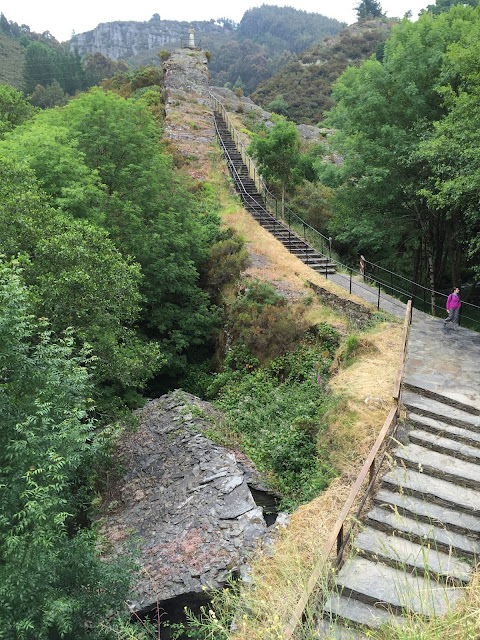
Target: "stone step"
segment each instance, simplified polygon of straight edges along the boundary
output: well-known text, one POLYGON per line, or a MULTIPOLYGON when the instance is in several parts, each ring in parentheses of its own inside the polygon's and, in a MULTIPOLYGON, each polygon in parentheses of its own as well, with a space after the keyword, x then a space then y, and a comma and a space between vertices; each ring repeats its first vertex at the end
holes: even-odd
POLYGON ((465 461, 446 454, 435 452, 411 442, 410 444, 396 448, 394 452, 395 458, 408 468, 418 470, 426 474, 434 477, 452 482, 458 485, 475 489, 480 489, 480 465, 465 461))
POLYGON ((418 497, 404 493, 399 493, 382 488, 375 495, 373 499, 375 504, 381 507, 387 506, 397 510, 401 515, 426 522, 436 526, 443 526, 449 530, 467 535, 476 539, 480 539, 480 509, 477 517, 472 515, 443 505, 428 501, 425 497, 418 497))
POLYGON ((404 391, 402 394, 402 401, 408 411, 433 418, 449 424, 476 431, 480 431, 480 416, 475 415, 454 407, 450 406, 435 399, 424 397, 410 391, 404 391))
POLYGON ((451 554, 444 553, 433 548, 428 544, 421 545, 401 537, 388 534, 367 526, 355 539, 354 546, 363 555, 394 567, 402 568, 416 575, 433 575, 445 581, 450 580, 460 585, 468 583, 472 573, 472 565, 458 559, 451 554))
POLYGON ((334 266, 329 266, 325 267, 321 265, 309 265, 312 269, 320 274, 326 274, 324 273, 331 274, 335 274, 336 272, 336 267, 334 266))
MULTIPOLYGON (((332 593, 324 604, 324 615, 326 624, 332 626, 333 620, 340 620, 345 622, 372 628, 376 628, 386 624, 397 625, 401 627, 405 624, 403 618, 392 613, 383 607, 365 603, 354 598, 350 598, 334 593, 332 593)), ((330 639, 330 634, 324 637, 330 639)))
POLYGON ((407 610, 425 616, 440 616, 445 614, 452 608, 463 595, 461 589, 449 588, 443 584, 428 580, 357 556, 347 561, 337 575, 337 587, 343 597, 353 597, 371 605, 383 605, 389 611, 395 614, 401 614, 407 610))
POLYGON ((408 413, 408 421, 425 431, 429 431, 433 433, 442 434, 451 439, 471 445, 480 447, 480 434, 478 431, 474 431, 446 423, 436 419, 414 413, 408 413))
POLYGON ((418 544, 429 545, 436 549, 449 553, 451 549, 460 556, 470 558, 480 553, 480 542, 462 534, 447 530, 441 526, 437 526, 404 516, 395 511, 374 506, 366 516, 366 524, 389 534, 393 532, 418 544))
POLYGON ((365 632, 351 628, 347 628, 339 624, 324 619, 318 620, 315 625, 315 633, 314 637, 319 639, 338 640, 366 640, 368 637, 365 632))
MULTIPOLYGON (((467 394, 465 388, 462 388, 462 392, 457 391, 455 387, 451 390, 446 388, 442 394, 436 393, 430 386, 435 388, 435 384, 430 384, 423 374, 422 376, 416 375, 413 371, 409 373, 408 377, 403 383, 404 389, 415 393, 422 396, 436 400, 442 403, 459 409, 467 413, 480 416, 480 400, 476 390, 472 390, 467 394)), ((477 371, 480 375, 480 366, 478 366, 477 371)))
POLYGON ((480 517, 480 492, 474 489, 458 486, 449 481, 429 476, 416 470, 406 469, 398 466, 383 476, 382 484, 392 491, 409 494, 439 505, 454 509, 475 517, 480 517))
POLYGON ((471 446, 443 436, 419 429, 412 429, 408 435, 410 442, 414 443, 437 452, 453 456, 462 460, 476 464, 480 464, 480 447, 471 446))

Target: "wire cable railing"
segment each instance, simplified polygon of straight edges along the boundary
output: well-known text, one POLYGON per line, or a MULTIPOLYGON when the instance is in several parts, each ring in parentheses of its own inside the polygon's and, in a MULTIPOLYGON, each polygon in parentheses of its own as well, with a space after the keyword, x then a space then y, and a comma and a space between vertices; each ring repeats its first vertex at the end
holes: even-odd
MULTIPOLYGON (((415 308, 431 315, 445 314, 446 308, 445 303, 448 295, 420 284, 408 278, 370 261, 361 256, 360 263, 360 269, 364 279, 374 283, 385 290, 395 292, 400 299, 411 299, 415 308), (436 303, 438 298, 442 299, 443 304, 436 303)), ((480 330, 480 306, 463 301, 460 309, 459 324, 478 331, 480 330)))
MULTIPOLYGON (((254 209, 257 220, 261 223, 265 223, 273 226, 272 230, 274 233, 278 231, 283 231, 286 235, 284 239, 291 251, 295 241, 299 237, 290 227, 286 225, 279 219, 272 215, 270 211, 263 205, 263 195, 259 191, 260 200, 252 195, 245 187, 244 181, 238 172, 234 162, 219 130, 216 120, 214 120, 217 137, 229 170, 231 174, 237 190, 241 198, 247 209, 254 209)), ((314 266, 314 261, 312 255, 316 253, 316 249, 302 237, 302 247, 295 246, 298 254, 302 255, 302 261, 309 266, 314 266)), ((320 267, 316 264, 318 273, 324 273, 328 278, 328 271, 332 263, 323 253, 322 255, 325 259, 324 264, 320 267)), ((238 144, 234 139, 235 145, 238 144)))

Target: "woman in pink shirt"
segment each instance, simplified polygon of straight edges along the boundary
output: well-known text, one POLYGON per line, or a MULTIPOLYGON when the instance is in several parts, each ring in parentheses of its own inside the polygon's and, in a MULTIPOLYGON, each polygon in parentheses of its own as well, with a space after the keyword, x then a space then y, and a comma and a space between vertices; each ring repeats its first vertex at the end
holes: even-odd
POLYGON ((446 306, 447 311, 449 315, 444 321, 443 326, 446 327, 446 323, 451 322, 453 323, 453 330, 457 331, 457 327, 459 312, 461 306, 460 293, 460 289, 457 287, 455 287, 452 293, 448 296, 446 306))

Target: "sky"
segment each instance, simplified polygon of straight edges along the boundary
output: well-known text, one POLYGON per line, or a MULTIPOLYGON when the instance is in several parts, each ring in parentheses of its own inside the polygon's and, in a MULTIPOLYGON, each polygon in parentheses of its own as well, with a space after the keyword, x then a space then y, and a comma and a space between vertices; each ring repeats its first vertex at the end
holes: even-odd
MULTIPOLYGON (((319 13, 349 24, 356 22, 355 8, 360 0, 292 0, 284 2, 280 0, 239 0, 228 7, 224 0, 180 0, 180 2, 169 2, 165 5, 157 0, 132 0, 120 3, 116 0, 82 0, 74 2, 66 0, 0 0, 0 11, 10 21, 28 25, 32 31, 41 32, 48 30, 57 40, 64 41, 70 39, 72 32, 81 33, 92 29, 102 22, 133 20, 138 21, 148 21, 154 13, 158 13, 162 19, 187 21, 196 20, 207 20, 227 17, 238 23, 247 9, 265 4, 292 7, 310 12, 319 13)), ((414 18, 418 15, 419 11, 434 0, 379 0, 383 11, 389 17, 403 17, 407 11, 411 11, 414 18)))

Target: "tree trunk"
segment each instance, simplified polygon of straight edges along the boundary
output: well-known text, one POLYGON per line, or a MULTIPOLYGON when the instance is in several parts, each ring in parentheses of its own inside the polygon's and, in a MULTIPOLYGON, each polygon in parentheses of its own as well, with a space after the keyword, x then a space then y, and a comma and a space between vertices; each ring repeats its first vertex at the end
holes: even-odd
POLYGON ((452 287, 460 287, 461 283, 462 249, 462 230, 459 217, 455 211, 452 217, 452 226, 453 228, 451 236, 451 265, 452 287))
POLYGON ((414 205, 417 218, 421 227, 427 261, 427 270, 430 287, 431 309, 432 316, 435 316, 435 246, 432 227, 433 222, 427 211, 426 216, 424 213, 418 206, 414 205))

